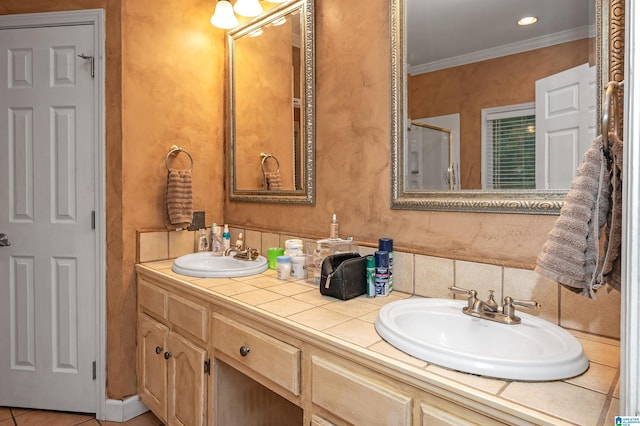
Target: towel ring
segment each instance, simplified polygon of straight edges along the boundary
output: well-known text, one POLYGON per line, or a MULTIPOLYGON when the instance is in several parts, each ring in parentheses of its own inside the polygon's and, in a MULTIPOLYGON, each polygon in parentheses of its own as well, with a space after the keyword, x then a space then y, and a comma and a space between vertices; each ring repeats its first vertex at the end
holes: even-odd
POLYGON ((186 154, 189 158, 191 163, 190 166, 189 171, 191 172, 193 169, 194 165, 194 161, 190 153, 182 148, 175 145, 173 145, 170 149, 166 156, 165 160, 165 164, 168 170, 170 170, 169 165, 169 157, 172 157, 177 156, 178 153, 182 152, 186 154))
POLYGON ((605 155, 609 156, 609 145, 608 134, 611 129, 611 123, 613 123, 613 133, 617 136, 616 114, 618 113, 619 90, 623 88, 624 81, 619 82, 611 81, 606 86, 605 95, 602 107, 602 115, 601 130, 603 145, 604 145, 605 155))
POLYGON ((275 171, 279 171, 280 167, 279 160, 274 156, 270 154, 262 153, 260 155, 262 159, 261 162, 261 166, 263 173, 264 173, 268 172, 265 169, 265 163, 268 158, 272 158, 276 162, 277 168, 275 171))

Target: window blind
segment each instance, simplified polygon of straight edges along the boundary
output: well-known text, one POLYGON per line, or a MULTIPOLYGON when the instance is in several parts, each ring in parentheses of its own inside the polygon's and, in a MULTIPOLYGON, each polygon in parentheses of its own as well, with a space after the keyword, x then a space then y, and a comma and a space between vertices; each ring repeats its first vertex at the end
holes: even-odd
POLYGON ((492 189, 535 189, 535 114, 531 114, 530 110, 521 110, 507 113, 488 114, 486 118, 487 143, 486 148, 485 165, 488 177, 487 182, 492 189))

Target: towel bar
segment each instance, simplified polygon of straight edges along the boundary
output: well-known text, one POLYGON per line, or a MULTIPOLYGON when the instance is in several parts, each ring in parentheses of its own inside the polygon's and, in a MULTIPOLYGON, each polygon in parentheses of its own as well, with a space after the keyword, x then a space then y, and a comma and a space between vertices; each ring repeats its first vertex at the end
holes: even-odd
POLYGON ((191 163, 190 166, 189 171, 192 171, 194 166, 194 161, 190 153, 184 149, 176 145, 173 145, 170 149, 166 156, 165 160, 165 164, 168 170, 170 170, 169 165, 169 157, 177 156, 176 155, 181 152, 182 152, 186 154, 189 158, 191 163))

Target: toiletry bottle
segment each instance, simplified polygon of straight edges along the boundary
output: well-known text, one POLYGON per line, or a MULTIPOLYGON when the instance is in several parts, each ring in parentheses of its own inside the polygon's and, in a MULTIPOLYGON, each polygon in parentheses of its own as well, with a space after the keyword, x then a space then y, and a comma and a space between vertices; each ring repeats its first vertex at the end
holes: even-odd
POLYGON ((218 256, 223 255, 224 249, 224 243, 221 234, 221 230, 220 226, 214 225, 213 235, 211 243, 211 248, 213 255, 218 256))
POLYGON ((330 225, 330 239, 339 239, 338 229, 339 225, 337 221, 336 214, 333 214, 332 219, 332 221, 330 225))
POLYGON ((374 253, 375 263, 375 296, 389 296, 389 253, 385 251, 377 251, 374 253))
POLYGON ((235 243, 236 247, 237 250, 240 251, 244 249, 244 247, 243 232, 239 233, 238 238, 235 243))
POLYGON ((223 244, 224 250, 226 250, 230 248, 230 235, 229 228, 227 224, 224 225, 224 230, 222 235, 224 244, 224 246, 223 244))
POLYGON ((210 234, 209 241, 210 241, 209 248, 212 252, 213 250, 214 242, 214 238, 217 226, 216 222, 212 223, 210 230, 210 234))
POLYGON ((277 257, 277 264, 276 268, 277 274, 278 279, 283 280, 289 280, 291 273, 291 257, 283 255, 277 257))
POLYGON ((366 292, 367 297, 375 297, 375 260, 374 256, 367 256, 366 261, 367 288, 367 294, 366 292))
POLYGON ((207 251, 209 246, 207 237, 206 232, 205 228, 201 229, 201 234, 199 238, 198 248, 198 252, 203 252, 207 251))
POLYGON ((393 288, 393 266, 394 262, 393 247, 393 239, 389 238, 379 238, 379 251, 385 251, 389 253, 389 265, 388 263, 389 274, 388 291, 391 292, 393 288))

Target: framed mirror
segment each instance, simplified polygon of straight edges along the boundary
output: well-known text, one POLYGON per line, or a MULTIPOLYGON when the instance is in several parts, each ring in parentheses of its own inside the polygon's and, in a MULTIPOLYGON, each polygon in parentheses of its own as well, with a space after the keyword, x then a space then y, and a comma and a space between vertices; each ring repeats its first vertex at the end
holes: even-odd
POLYGON ((612 41, 612 35, 624 33, 622 0, 463 0, 454 4, 446 0, 391 0, 391 192, 391 207, 398 209, 543 214, 558 214, 582 156, 599 131, 601 92, 607 81, 614 79, 610 71, 621 67, 623 47, 612 41), (453 146, 446 152, 434 152, 423 125, 433 126, 450 131, 453 146), (519 26, 516 20, 529 15, 536 17, 539 22, 529 26, 519 26))
POLYGON ((228 131, 230 167, 230 201, 240 201, 274 203, 314 204, 314 15, 313 0, 298 0, 283 3, 260 16, 228 32, 228 131))

